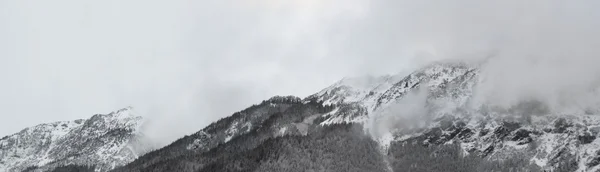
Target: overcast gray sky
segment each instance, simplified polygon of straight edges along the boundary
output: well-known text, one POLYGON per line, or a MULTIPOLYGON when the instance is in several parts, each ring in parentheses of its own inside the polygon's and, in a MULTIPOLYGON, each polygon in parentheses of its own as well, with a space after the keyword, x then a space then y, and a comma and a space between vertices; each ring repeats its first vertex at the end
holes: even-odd
MULTIPOLYGON (((557 79, 567 79, 587 73, 586 77, 576 77, 572 82, 584 82, 599 72, 595 69, 599 42, 599 2, 594 0, 536 0, 528 1, 514 0, 498 1, 462 0, 453 1, 419 0, 226 0, 217 1, 197 0, 99 0, 0 0, 0 112, 0 135, 12 134, 25 127, 45 122, 86 118, 97 113, 105 113, 127 106, 133 106, 135 110, 153 121, 148 133, 167 142, 200 129, 213 121, 274 95, 288 95, 307 96, 346 76, 370 74, 388 74, 412 69, 433 60, 453 58, 480 58, 495 55, 498 66, 492 66, 487 73, 503 76, 487 90, 507 89, 526 86, 531 84, 553 85, 557 79), (545 78, 544 82, 533 82, 529 79, 510 80, 533 67, 528 62, 545 59, 548 54, 557 55, 551 63, 531 63, 540 67, 527 78, 545 78), (572 70, 556 77, 556 67, 564 65, 559 61, 568 61, 572 70), (525 63, 507 73, 503 75, 503 69, 525 63), (576 56, 564 56, 571 53, 576 56)), ((485 95, 501 95, 506 92, 488 91, 485 95)), ((571 85, 561 84, 560 89, 571 85)), ((552 87, 546 90, 559 90, 552 87)))
POLYGON ((370 52, 355 55, 344 53, 346 46, 339 43, 347 40, 349 21, 365 18, 369 10, 365 1, 348 1, 343 3, 331 1, 303 0, 280 1, 266 0, 248 0, 203 1, 183 0, 162 1, 154 0, 58 0, 54 1, 34 0, 17 1, 9 0, 0 0, 0 108, 2 115, 0 122, 0 135, 10 134, 29 126, 52 121, 85 118, 97 113, 106 113, 127 106, 133 106, 137 112, 160 124, 149 131, 161 136, 166 135, 172 139, 193 132, 218 119, 275 95, 290 95, 307 96, 345 76, 367 73, 389 73, 403 66, 404 58, 392 59, 383 66, 372 65, 377 58, 385 58, 377 49, 391 49, 387 45, 382 47, 368 42, 353 42, 357 46, 365 46, 370 52))

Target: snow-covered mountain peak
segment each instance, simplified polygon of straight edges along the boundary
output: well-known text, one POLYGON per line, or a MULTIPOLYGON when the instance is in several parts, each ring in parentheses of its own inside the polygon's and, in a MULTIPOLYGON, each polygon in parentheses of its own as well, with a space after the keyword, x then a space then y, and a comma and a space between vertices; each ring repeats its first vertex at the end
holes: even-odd
POLYGON ((469 65, 465 63, 435 63, 416 71, 407 76, 400 81, 396 83, 382 94, 376 101, 376 104, 369 106, 372 111, 382 107, 386 107, 395 102, 398 101, 408 93, 417 89, 417 88, 424 89, 432 92, 441 91, 445 91, 448 86, 455 86, 459 91, 461 87, 468 87, 468 92, 476 80, 478 73, 478 69, 474 66, 469 65))
POLYGON ((344 86, 349 87, 360 90, 370 90, 389 79, 391 75, 378 76, 366 75, 367 76, 351 77, 346 77, 335 83, 334 86, 344 86))
POLYGON ((380 94, 400 79, 398 76, 386 75, 377 77, 372 76, 352 77, 347 77, 326 88, 315 94, 308 97, 308 99, 313 99, 315 98, 319 101, 323 101, 327 105, 333 104, 348 103, 353 103, 362 101, 366 98, 372 96, 376 94, 380 94))
POLYGON ((313 95, 308 98, 314 98, 327 104, 358 103, 362 104, 370 110, 373 110, 397 100, 405 94, 414 89, 419 87, 423 84, 427 84, 427 88, 432 89, 446 86, 446 84, 470 72, 477 70, 476 67, 465 63, 434 63, 409 74, 408 76, 403 74, 387 75, 376 77, 370 76, 345 78, 313 95))
POLYGON ((366 122, 370 115, 376 114, 386 110, 403 99, 409 93, 416 92, 420 89, 424 89, 429 92, 431 97, 451 97, 445 102, 450 102, 460 105, 466 104, 471 93, 471 89, 477 80, 478 69, 472 65, 464 63, 447 63, 436 63, 429 65, 407 75, 403 74, 389 75, 378 77, 370 77, 346 78, 321 91, 316 94, 310 96, 306 99, 321 101, 326 105, 336 105, 343 107, 326 115, 328 119, 322 124, 328 124, 348 122, 366 122))
POLYGON ((524 164, 534 164, 544 170, 553 171, 587 171, 600 171, 600 139, 596 139, 599 135, 600 115, 594 111, 583 109, 566 112, 556 112, 548 110, 543 104, 526 101, 510 108, 490 107, 472 102, 477 86, 481 83, 480 66, 463 63, 436 63, 420 69, 404 77, 387 88, 369 92, 366 96, 349 91, 342 86, 335 85, 316 95, 320 99, 337 103, 337 109, 325 115, 322 124, 353 122, 362 123, 375 132, 374 136, 384 147, 389 147, 390 143, 399 142, 416 143, 430 145, 458 144, 466 154, 484 157, 489 160, 500 161, 519 156, 527 157, 529 161, 524 164), (358 101, 352 102, 344 101, 353 96, 363 97, 358 101))
POLYGON ((0 171, 21 171, 26 169, 43 171, 66 165, 78 165, 95 166, 98 171, 105 171, 133 160, 140 154, 139 149, 133 148, 133 142, 143 135, 139 130, 143 121, 142 117, 134 115, 129 107, 107 114, 97 114, 88 119, 82 119, 71 121, 65 121, 42 124, 27 128, 15 134, 0 139, 0 171))
POLYGON ((135 112, 133 107, 129 106, 130 107, 123 108, 116 111, 114 111, 108 114, 98 114, 98 115, 107 117, 108 118, 116 120, 139 119, 143 118, 135 112))
POLYGON ((110 115, 133 115, 132 112, 134 108, 132 106, 128 106, 128 107, 123 108, 116 111, 111 112, 111 113, 108 114, 110 115))

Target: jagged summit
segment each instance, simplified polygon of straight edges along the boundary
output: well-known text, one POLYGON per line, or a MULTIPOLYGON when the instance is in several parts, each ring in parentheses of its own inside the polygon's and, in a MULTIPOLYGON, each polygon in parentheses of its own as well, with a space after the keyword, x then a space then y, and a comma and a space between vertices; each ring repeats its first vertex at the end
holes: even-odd
POLYGON ((139 130, 143 121, 142 118, 131 113, 131 106, 108 114, 97 114, 88 119, 82 119, 71 121, 65 121, 42 124, 27 128, 19 132, 0 139, 0 171, 22 171, 26 169, 41 171, 50 170, 59 166, 70 165, 76 165, 95 166, 98 171, 107 171, 115 166, 122 165, 136 158, 137 154, 141 154, 143 152, 136 152, 135 148, 130 147, 137 138, 142 135, 139 130))
POLYGON ((517 157, 527 157, 524 165, 531 164, 545 170, 586 171, 599 171, 600 142, 597 138, 600 124, 600 114, 586 113, 569 113, 548 111, 540 101, 525 101, 507 109, 493 108, 483 105, 472 103, 476 87, 480 82, 480 66, 463 63, 436 63, 418 70, 393 83, 381 82, 370 84, 386 86, 378 90, 367 88, 353 87, 348 84, 338 83, 312 96, 339 106, 336 110, 325 115, 322 124, 331 124, 353 122, 361 123, 375 132, 379 143, 388 148, 396 143, 400 144, 416 142, 428 145, 458 144, 465 153, 497 161, 501 161, 517 157))
POLYGON ((356 103, 360 104, 372 111, 388 104, 400 98, 412 90, 418 88, 422 85, 429 89, 433 89, 445 87, 450 82, 461 79, 461 77, 474 77, 477 73, 477 67, 466 63, 452 62, 454 63, 435 63, 422 68, 408 75, 396 74, 398 75, 389 75, 378 77, 367 76, 363 77, 345 78, 313 95, 308 98, 315 98, 328 104, 333 104, 356 103))
POLYGON ((322 101, 326 104, 353 103, 363 101, 366 97, 371 96, 378 93, 382 90, 384 90, 400 79, 402 79, 397 76, 386 75, 388 76, 375 77, 371 76, 355 77, 347 77, 324 89, 315 94, 311 95, 306 99, 318 99, 318 101, 322 101))
POLYGON ((134 108, 132 106, 128 106, 128 107, 123 108, 116 111, 114 111, 108 114, 109 115, 119 114, 123 114, 134 115, 132 114, 131 114, 131 110, 132 112, 134 108))

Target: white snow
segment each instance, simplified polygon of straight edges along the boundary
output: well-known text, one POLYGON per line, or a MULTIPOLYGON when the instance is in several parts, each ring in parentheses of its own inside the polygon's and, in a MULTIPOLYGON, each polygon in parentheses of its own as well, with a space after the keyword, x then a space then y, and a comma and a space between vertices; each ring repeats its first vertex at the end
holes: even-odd
POLYGON ((238 121, 234 121, 226 131, 225 134, 226 134, 226 138, 225 138, 224 142, 228 142, 237 134, 238 130, 238 123, 239 123, 238 121))
POLYGON ((0 140, 0 168, 9 171, 19 171, 27 167, 35 165, 43 167, 52 162, 53 165, 58 165, 62 163, 68 163, 85 161, 89 161, 95 163, 99 166, 116 163, 121 165, 135 159, 138 155, 130 154, 117 155, 124 149, 126 149, 127 142, 121 143, 114 138, 104 137, 106 144, 99 147, 87 147, 86 150, 94 150, 90 151, 81 152, 79 156, 74 157, 70 157, 70 160, 64 160, 66 155, 59 154, 67 149, 75 149, 68 144, 76 144, 83 137, 89 137, 98 138, 110 130, 117 128, 127 128, 137 132, 141 122, 141 117, 136 117, 131 115, 127 112, 130 108, 126 110, 122 110, 106 115, 94 116, 102 118, 86 128, 82 126, 87 123, 83 120, 53 122, 55 123, 42 124, 25 129, 21 132, 0 140))
POLYGON ((279 135, 282 136, 284 136, 286 131, 287 131, 287 127, 282 127, 279 131, 279 135))

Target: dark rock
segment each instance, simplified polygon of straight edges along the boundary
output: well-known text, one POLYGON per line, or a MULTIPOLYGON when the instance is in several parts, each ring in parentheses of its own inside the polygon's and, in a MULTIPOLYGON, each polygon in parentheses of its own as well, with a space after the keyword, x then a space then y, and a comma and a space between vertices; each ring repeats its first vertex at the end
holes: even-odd
POLYGON ((573 125, 567 121, 567 120, 563 118, 558 118, 554 123, 554 130, 553 128, 552 132, 557 133, 564 133, 566 132, 568 128, 572 127, 573 125))
POLYGON ((479 136, 484 136, 488 134, 489 133, 489 129, 482 129, 479 134, 479 136))
POLYGON ((514 135, 511 139, 511 141, 518 141, 523 139, 528 138, 530 137, 530 133, 532 133, 528 130, 524 129, 521 129, 517 130, 514 134, 514 135))
POLYGON ((458 135, 458 138, 462 140, 463 140, 470 137, 474 134, 472 130, 468 128, 465 128, 465 129, 461 131, 458 135))
POLYGON ((524 129, 520 129, 516 131, 510 140, 513 141, 518 141, 518 145, 521 145, 529 143, 533 141, 533 140, 530 135, 532 132, 528 130, 524 129))
POLYGON ((492 153, 495 149, 495 146, 493 145, 491 145, 485 149, 482 153, 483 158, 484 157, 487 156, 492 153))
POLYGON ((503 122, 502 126, 499 127, 494 130, 494 135, 495 135, 497 139, 502 139, 509 135, 511 132, 519 128, 520 128, 520 124, 515 122, 505 122, 507 121, 503 122))
POLYGON ((435 128, 430 130, 422 136, 426 137, 425 138, 424 142, 428 143, 437 144, 441 144, 441 142, 439 141, 442 136, 442 133, 440 129, 439 128, 435 128))
POLYGON ((588 144, 592 142, 596 139, 596 136, 590 134, 590 133, 586 133, 582 135, 580 135, 578 136, 578 140, 579 140, 581 144, 588 144))

